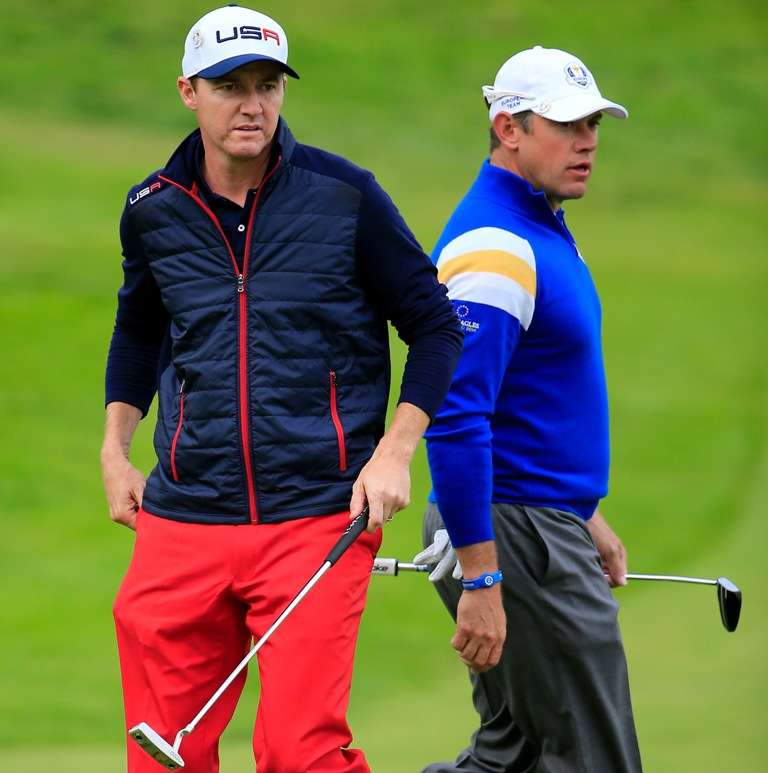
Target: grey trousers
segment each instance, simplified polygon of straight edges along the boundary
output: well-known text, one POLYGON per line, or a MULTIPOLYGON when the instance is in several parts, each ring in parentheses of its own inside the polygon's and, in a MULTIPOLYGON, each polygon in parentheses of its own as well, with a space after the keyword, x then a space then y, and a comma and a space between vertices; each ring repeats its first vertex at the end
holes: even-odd
MULTIPOLYGON (((478 773, 638 773, 642 769, 632 713, 626 663, 617 620, 618 606, 603 576, 600 560, 586 525, 576 516, 556 509, 500 504, 493 506, 493 519, 500 566, 504 575, 502 591, 507 621, 507 638, 499 666, 481 675, 471 674, 473 700, 481 724, 455 762, 429 764, 421 773, 456 773, 463 770, 478 773)), ((449 576, 435 587, 454 619, 462 586, 449 576)), ((434 531, 444 527, 437 508, 430 503, 424 516, 424 545, 431 544, 434 531)))

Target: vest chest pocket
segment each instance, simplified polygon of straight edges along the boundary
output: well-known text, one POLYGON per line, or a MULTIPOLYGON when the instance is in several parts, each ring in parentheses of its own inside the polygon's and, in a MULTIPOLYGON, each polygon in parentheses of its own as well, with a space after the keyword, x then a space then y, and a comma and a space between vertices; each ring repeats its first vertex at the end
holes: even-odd
POLYGON ((331 418, 336 432, 338 446, 339 466, 340 471, 346 471, 347 466, 345 436, 337 404, 337 379, 335 371, 331 370, 329 373, 331 418))
POLYGON ((180 480, 177 467, 176 460, 177 444, 182 431, 184 419, 185 389, 185 380, 182 380, 179 390, 179 414, 177 426, 172 440, 170 452, 170 463, 173 480, 177 483, 180 480))

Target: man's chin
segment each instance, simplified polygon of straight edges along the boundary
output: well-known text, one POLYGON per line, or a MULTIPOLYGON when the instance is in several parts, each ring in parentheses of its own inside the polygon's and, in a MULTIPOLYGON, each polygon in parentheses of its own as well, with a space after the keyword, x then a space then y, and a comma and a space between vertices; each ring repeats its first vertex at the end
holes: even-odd
POLYGON ((570 186, 558 192, 557 196, 561 201, 577 199, 584 197, 587 191, 587 187, 586 183, 578 183, 580 184, 570 186))
POLYGON ((265 149, 269 147, 269 143, 261 141, 257 142, 253 141, 245 141, 230 144, 227 150, 231 158, 244 161, 256 159, 263 155, 265 149))

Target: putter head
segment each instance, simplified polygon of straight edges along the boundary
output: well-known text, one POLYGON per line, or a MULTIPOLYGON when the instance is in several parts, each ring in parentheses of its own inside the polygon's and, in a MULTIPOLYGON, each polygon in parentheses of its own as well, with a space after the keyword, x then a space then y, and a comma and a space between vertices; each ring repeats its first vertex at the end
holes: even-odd
POLYGON ((718 600, 722 623, 727 631, 732 632, 736 630, 739 621, 742 602, 742 595, 740 589, 733 583, 725 577, 721 577, 717 579, 716 587, 718 600))
POLYGON ((146 723, 142 722, 129 730, 129 736, 150 756, 167 769, 174 770, 184 767, 185 763, 177 751, 146 723))

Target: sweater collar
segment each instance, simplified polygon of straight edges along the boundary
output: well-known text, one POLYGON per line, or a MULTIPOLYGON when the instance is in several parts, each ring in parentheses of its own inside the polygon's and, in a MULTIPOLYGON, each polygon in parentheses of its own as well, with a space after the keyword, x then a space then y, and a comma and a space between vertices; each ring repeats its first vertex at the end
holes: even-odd
POLYGON ((473 194, 492 199, 508 207, 519 211, 526 216, 552 228, 565 227, 564 215, 562 207, 555 211, 552 210, 544 192, 537 190, 526 180, 509 170, 493 165, 486 159, 481 166, 478 176, 471 189, 473 194))

